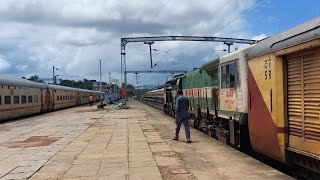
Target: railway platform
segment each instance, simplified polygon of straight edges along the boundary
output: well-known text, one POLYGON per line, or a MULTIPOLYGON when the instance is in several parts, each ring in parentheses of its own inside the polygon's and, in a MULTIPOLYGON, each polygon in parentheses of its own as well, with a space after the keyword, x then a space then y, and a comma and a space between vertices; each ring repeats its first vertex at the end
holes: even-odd
POLYGON ((149 180, 172 179, 176 180, 195 179, 203 180, 226 179, 294 179, 262 163, 191 128, 191 138, 193 143, 189 144, 185 143, 184 127, 181 128, 180 141, 171 140, 174 134, 175 123, 173 118, 165 115, 161 111, 136 101, 129 100, 129 109, 120 109, 115 106, 109 106, 103 110, 97 110, 96 106, 92 107, 87 106, 77 107, 3 123, 0 124, 0 179, 95 179, 136 180, 144 179, 149 180))

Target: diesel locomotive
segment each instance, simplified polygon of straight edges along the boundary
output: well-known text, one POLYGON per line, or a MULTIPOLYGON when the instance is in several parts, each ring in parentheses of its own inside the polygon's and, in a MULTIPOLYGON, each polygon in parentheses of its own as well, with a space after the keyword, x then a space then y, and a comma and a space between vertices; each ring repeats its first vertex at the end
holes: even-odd
POLYGON ((161 106, 166 114, 174 116, 175 96, 177 90, 181 88, 190 101, 190 124, 196 128, 226 143, 245 151, 254 151, 284 163, 298 165, 320 173, 320 17, 317 18, 286 31, 265 39, 255 44, 228 54, 205 64, 199 69, 167 81, 163 89, 147 92, 142 101, 161 106))

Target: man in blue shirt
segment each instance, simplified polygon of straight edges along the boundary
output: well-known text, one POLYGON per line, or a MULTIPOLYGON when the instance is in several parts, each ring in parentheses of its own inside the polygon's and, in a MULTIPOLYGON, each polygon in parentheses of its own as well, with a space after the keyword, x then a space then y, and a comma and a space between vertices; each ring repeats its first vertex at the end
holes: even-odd
POLYGON ((176 130, 175 137, 172 139, 178 141, 179 139, 179 133, 182 122, 184 124, 187 142, 187 143, 191 143, 190 136, 190 131, 188 122, 189 118, 189 101, 187 97, 185 96, 183 96, 183 94, 182 90, 178 90, 177 92, 178 96, 176 100, 175 112, 176 114, 176 130))

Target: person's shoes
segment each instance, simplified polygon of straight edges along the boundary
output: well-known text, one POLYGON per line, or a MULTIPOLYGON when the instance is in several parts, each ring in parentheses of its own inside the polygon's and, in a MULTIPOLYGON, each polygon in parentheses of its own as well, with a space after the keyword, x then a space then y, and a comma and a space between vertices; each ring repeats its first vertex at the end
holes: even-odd
POLYGON ((191 143, 191 140, 187 140, 186 143, 191 143))
POLYGON ((175 137, 176 138, 174 138, 171 140, 179 141, 179 139, 175 137))

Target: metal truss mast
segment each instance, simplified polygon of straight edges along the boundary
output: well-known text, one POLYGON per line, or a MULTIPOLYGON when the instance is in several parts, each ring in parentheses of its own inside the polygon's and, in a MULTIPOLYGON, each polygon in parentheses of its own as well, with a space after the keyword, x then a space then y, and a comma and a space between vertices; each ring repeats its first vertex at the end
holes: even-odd
POLYGON ((157 41, 192 41, 213 42, 222 42, 228 46, 230 50, 230 46, 234 43, 247 44, 254 44, 258 42, 257 40, 244 39, 232 38, 216 37, 194 36, 157 36, 155 37, 137 37, 125 38, 121 38, 121 72, 122 94, 122 102, 125 108, 126 106, 126 98, 127 100, 126 91, 127 78, 126 63, 126 55, 125 48, 126 44, 131 43, 142 42, 146 44, 150 44, 150 45, 157 41))

